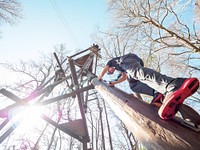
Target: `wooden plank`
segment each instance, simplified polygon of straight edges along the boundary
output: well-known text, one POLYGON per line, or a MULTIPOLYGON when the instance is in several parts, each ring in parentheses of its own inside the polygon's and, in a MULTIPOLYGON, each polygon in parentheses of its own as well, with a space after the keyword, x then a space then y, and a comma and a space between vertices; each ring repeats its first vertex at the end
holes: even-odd
POLYGON ((41 116, 43 120, 44 120, 52 125, 57 128, 71 136, 75 138, 81 142, 84 142, 85 140, 89 140, 84 138, 86 137, 82 137, 76 134, 72 131, 70 130, 66 127, 62 125, 60 125, 47 116, 43 114, 41 116))

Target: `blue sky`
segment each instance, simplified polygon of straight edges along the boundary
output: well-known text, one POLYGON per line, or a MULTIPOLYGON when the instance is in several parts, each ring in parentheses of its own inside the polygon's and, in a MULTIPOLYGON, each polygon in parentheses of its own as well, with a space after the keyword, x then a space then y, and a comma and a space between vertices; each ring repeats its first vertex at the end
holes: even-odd
POLYGON ((23 7, 22 13, 23 17, 17 24, 13 25, 5 24, 1 24, 0 28, 1 34, 0 42, 1 56, 1 62, 11 61, 18 61, 21 59, 29 59, 36 58, 42 53, 48 54, 54 51, 54 46, 61 44, 65 44, 67 49, 70 50, 84 49, 87 48, 94 43, 90 36, 96 31, 97 27, 104 28, 107 26, 108 22, 106 4, 105 0, 100 0, 96 1, 92 0, 37 0, 31 1, 23 0, 19 0, 23 7))

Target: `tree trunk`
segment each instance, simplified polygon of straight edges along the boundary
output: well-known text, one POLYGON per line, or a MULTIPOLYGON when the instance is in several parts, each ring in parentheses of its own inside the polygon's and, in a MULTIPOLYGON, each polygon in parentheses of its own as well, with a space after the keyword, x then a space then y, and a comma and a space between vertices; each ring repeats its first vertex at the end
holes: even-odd
POLYGON ((171 120, 166 121, 159 118, 157 111, 158 111, 158 108, 145 102, 131 96, 115 87, 110 87, 103 83, 99 82, 97 78, 95 78, 91 81, 95 88, 107 102, 115 113, 123 122, 127 127, 147 149, 152 150, 158 149, 161 150, 170 150, 174 149, 179 150, 195 150, 199 149, 200 145, 200 133, 192 131, 192 130, 182 126, 171 120))
POLYGON ((104 109, 100 106, 99 99, 97 100, 99 112, 99 118, 101 131, 101 135, 102 139, 101 137, 102 141, 102 148, 105 149, 105 140, 104 136, 105 138, 104 133, 104 129, 102 116, 103 110, 104 109))
POLYGON ((106 122, 108 130, 108 136, 109 140, 110 150, 113 150, 112 137, 110 129, 109 118, 108 120, 108 115, 105 102, 103 99, 103 105, 105 112, 106 122))

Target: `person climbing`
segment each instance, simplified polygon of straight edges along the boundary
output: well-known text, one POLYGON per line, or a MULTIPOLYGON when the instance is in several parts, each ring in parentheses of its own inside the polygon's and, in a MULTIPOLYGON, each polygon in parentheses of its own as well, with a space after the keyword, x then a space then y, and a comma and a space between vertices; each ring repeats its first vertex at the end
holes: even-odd
MULTIPOLYGON (((148 95, 153 97, 153 98, 150 104, 152 104, 158 107, 160 107, 164 98, 164 95, 156 91, 147 85, 143 83, 138 80, 133 79, 131 76, 127 76, 127 75, 124 71, 119 68, 118 69, 119 74, 118 74, 117 78, 112 81, 109 82, 109 86, 114 86, 114 85, 122 82, 126 80, 128 81, 130 89, 135 93, 148 95)), ((104 69, 107 73, 109 75, 113 74, 117 69, 114 68, 116 67, 110 67, 108 66, 112 66, 111 61, 109 61, 104 69)), ((139 60, 141 65, 144 66, 144 64, 142 60, 140 58, 139 60)), ((101 78, 100 76, 100 81, 101 79, 105 74, 104 72, 101 78)))
MULTIPOLYGON (((117 57, 112 59, 108 61, 105 67, 98 78, 100 80, 102 80, 102 78, 105 74, 107 72, 111 74, 116 70, 121 71, 122 75, 122 76, 117 82, 113 82, 109 85, 113 85, 124 81, 126 78, 128 76, 139 82, 141 86, 138 89, 137 93, 142 93, 142 91, 146 91, 144 89, 149 87, 154 90, 166 96, 165 97, 163 101, 163 102, 158 111, 159 116, 163 119, 168 119, 173 118, 177 111, 177 106, 183 103, 186 98, 190 96, 196 92, 199 86, 199 80, 196 78, 175 78, 168 76, 162 74, 152 69, 145 67, 144 66, 142 59, 135 54, 131 53, 130 53, 121 57, 117 57)), ((137 88, 133 89, 136 90, 137 88)))

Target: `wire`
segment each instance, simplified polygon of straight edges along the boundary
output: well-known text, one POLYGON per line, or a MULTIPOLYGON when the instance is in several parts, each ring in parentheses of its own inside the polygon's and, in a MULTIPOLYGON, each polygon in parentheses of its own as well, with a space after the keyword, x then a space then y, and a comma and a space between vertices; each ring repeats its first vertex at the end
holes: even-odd
POLYGON ((57 14, 64 26, 67 31, 71 37, 75 45, 76 46, 81 47, 77 39, 71 29, 62 13, 59 7, 55 1, 56 0, 50 0, 51 3, 55 10, 57 14))

